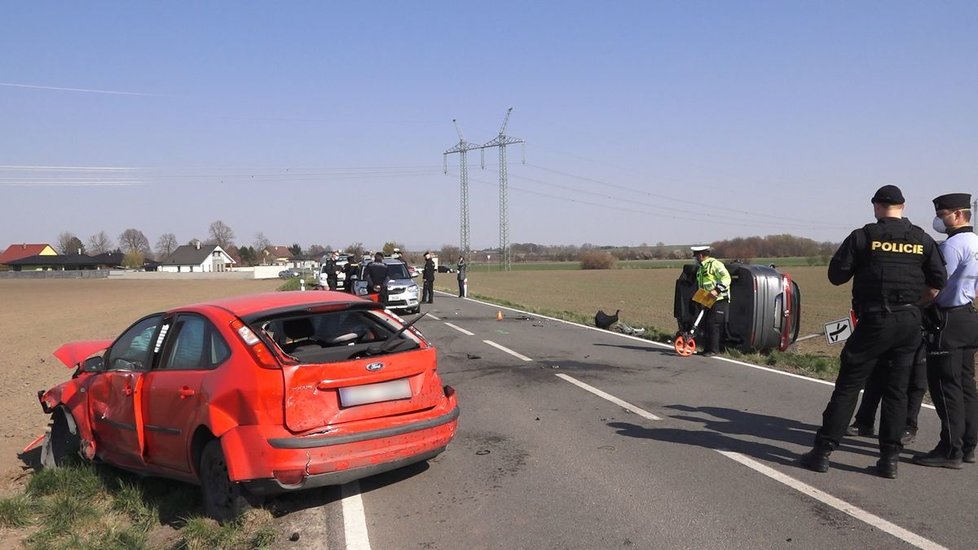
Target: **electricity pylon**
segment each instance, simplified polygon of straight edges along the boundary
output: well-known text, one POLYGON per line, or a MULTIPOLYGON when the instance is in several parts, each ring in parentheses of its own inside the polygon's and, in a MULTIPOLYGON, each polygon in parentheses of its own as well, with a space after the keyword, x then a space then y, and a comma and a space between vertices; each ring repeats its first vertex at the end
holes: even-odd
POLYGON ((460 237, 459 246, 462 254, 467 261, 471 261, 470 254, 471 250, 470 245, 469 204, 467 158, 467 152, 482 147, 466 141, 456 119, 452 119, 459 137, 459 142, 443 154, 444 170, 447 175, 447 155, 455 153, 460 153, 460 237))
MULTIPOLYGON (((499 227, 500 257, 501 269, 511 271, 511 258, 509 244, 508 219, 508 204, 506 146, 512 144, 524 144, 525 140, 504 135, 505 131, 512 108, 511 106, 507 111, 498 135, 495 139, 483 145, 483 168, 484 166, 484 149, 498 146, 499 152, 499 227)), ((525 164, 525 149, 523 161, 525 164)))

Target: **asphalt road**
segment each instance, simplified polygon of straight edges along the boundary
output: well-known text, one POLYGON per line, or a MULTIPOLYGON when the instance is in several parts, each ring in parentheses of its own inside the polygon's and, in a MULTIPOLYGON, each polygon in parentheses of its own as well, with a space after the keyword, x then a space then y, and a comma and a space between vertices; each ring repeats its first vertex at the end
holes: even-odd
POLYGON ((905 450, 897 481, 884 479, 870 473, 877 456, 876 439, 849 437, 832 456, 832 470, 820 475, 793 464, 809 448, 832 385, 717 358, 679 358, 670 349, 650 342, 439 294, 418 327, 438 348, 442 379, 457 389, 462 410, 458 434, 445 453, 428 463, 304 496, 291 504, 299 509, 304 542, 323 540, 333 549, 628 548, 976 548, 975 512, 978 466, 966 464, 964 470, 928 469, 908 462, 914 451, 927 451, 936 443, 939 423, 933 409, 922 410, 919 439, 905 450))

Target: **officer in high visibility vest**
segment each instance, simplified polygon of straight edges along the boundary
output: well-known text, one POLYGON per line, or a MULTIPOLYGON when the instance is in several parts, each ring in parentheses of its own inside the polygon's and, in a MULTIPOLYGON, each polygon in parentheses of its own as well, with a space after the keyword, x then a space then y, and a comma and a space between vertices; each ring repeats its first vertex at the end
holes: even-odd
POLYGON ((706 246, 693 246, 691 249, 697 264, 697 270, 696 275, 698 287, 710 293, 717 300, 712 307, 706 309, 703 320, 705 327, 705 343, 703 356, 711 356, 721 352, 721 336, 729 312, 731 276, 723 263, 710 255, 710 248, 706 246))
POLYGON ((823 413, 822 425, 816 433, 813 449, 800 458, 801 465, 818 472, 828 472, 830 454, 839 444, 853 415, 859 393, 878 362, 885 378, 879 436, 880 455, 875 471, 884 478, 896 478, 907 411, 907 388, 914 355, 920 341, 921 319, 920 307, 932 301, 947 280, 944 261, 934 240, 921 229, 903 218, 904 198, 900 189, 891 184, 880 188, 871 199, 877 221, 855 230, 845 239, 830 261, 828 272, 829 281, 836 286, 852 281, 853 308, 859 320, 840 355, 840 369, 832 396, 823 413))

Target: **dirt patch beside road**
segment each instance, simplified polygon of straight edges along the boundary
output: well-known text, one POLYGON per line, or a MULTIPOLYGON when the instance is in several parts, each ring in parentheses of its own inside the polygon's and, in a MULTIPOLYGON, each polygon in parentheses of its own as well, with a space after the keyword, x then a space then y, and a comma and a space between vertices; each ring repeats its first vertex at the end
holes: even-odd
POLYGON ((44 431, 48 421, 37 401, 36 392, 68 379, 72 373, 51 354, 61 345, 70 341, 115 337, 140 316, 173 307, 221 297, 275 290, 282 282, 278 280, 96 280, 0 280, 0 477, 0 494, 8 494, 22 482, 25 466, 17 455, 27 444, 44 431))

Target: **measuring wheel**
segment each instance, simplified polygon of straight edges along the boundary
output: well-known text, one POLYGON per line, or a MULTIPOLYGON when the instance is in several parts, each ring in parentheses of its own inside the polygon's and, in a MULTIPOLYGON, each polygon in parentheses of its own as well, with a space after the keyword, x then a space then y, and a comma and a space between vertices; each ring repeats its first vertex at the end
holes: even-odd
POLYGON ((696 343, 694 338, 690 335, 682 333, 678 333, 674 341, 674 348, 677 354, 684 357, 692 356, 696 350, 696 343))

